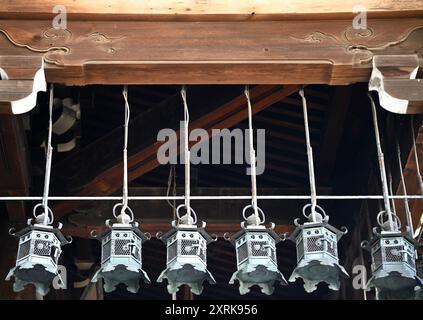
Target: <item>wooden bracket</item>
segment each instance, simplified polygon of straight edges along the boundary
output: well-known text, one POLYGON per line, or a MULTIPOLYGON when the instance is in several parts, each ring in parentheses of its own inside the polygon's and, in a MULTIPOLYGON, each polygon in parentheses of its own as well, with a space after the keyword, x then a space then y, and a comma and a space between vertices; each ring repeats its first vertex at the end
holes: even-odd
POLYGON ((380 104, 384 108, 390 112, 402 114, 410 114, 423 113, 423 79, 416 79, 419 68, 419 60, 417 55, 375 55, 373 58, 373 68, 369 84, 369 91, 374 90, 378 92, 380 104))
POLYGON ((0 56, 0 114, 21 114, 29 111, 35 107, 38 92, 45 91, 47 87, 44 70, 44 64, 42 56, 0 56))

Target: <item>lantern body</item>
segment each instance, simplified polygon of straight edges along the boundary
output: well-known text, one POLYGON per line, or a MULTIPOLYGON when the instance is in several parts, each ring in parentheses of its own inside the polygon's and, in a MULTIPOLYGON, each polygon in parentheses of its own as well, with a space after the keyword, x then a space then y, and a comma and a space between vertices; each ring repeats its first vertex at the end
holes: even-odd
POLYGON ((414 240, 405 235, 400 232, 382 231, 380 234, 375 232, 375 235, 369 243, 364 243, 363 246, 371 253, 372 259, 371 269, 372 271, 372 276, 369 280, 367 285, 369 288, 374 287, 381 291, 388 291, 406 290, 422 284, 422 280, 418 276, 416 272, 416 244, 414 240))
POLYGON ((327 283, 330 289, 335 290, 339 290, 340 286, 340 277, 349 277, 344 268, 339 264, 337 242, 344 233, 338 230, 325 222, 307 222, 302 225, 297 224, 297 228, 294 232, 290 239, 295 242, 297 254, 297 266, 294 270, 289 280, 291 282, 295 282, 297 278, 302 278, 304 282, 304 287, 307 292, 311 292, 316 291, 318 283, 323 282, 327 283))
POLYGON ((68 242, 58 230, 50 226, 35 224, 27 227, 14 235, 19 239, 19 245, 16 262, 16 266, 9 271, 6 280, 10 280, 12 276, 15 278, 14 287, 13 287, 16 292, 22 291, 27 284, 33 284, 36 288, 37 293, 43 296, 49 292, 50 285, 55 277, 58 277, 58 283, 62 284, 63 282, 58 271, 58 261, 62 251, 60 247, 68 242))
POLYGON ((203 283, 206 279, 209 283, 214 284, 215 280, 211 274, 207 269, 207 244, 212 241, 211 237, 205 232, 203 228, 199 228, 195 225, 181 225, 177 226, 174 222, 174 228, 161 238, 166 243, 167 249, 167 264, 166 268, 161 274, 156 282, 161 282, 167 278, 167 289, 170 294, 178 292, 180 286, 184 284, 189 286, 193 294, 201 294, 203 287, 203 283))
POLYGON ((232 276, 229 283, 233 284, 236 279, 239 283, 239 290, 242 295, 250 292, 250 288, 255 285, 259 286, 264 294, 273 294, 275 282, 279 282, 283 285, 287 284, 283 276, 278 269, 276 251, 276 243, 281 240, 272 229, 267 229, 263 226, 248 226, 233 236, 233 243, 236 249, 237 265, 237 270, 232 276))
POLYGON ((111 292, 115 290, 117 285, 122 283, 126 285, 128 291, 135 293, 139 290, 139 282, 141 278, 145 283, 150 283, 149 277, 142 268, 142 245, 147 239, 143 233, 139 231, 137 223, 129 224, 123 224, 115 223, 104 232, 99 238, 102 248, 101 263, 101 267, 93 277, 92 282, 96 282, 101 277, 104 281, 104 291, 111 292))

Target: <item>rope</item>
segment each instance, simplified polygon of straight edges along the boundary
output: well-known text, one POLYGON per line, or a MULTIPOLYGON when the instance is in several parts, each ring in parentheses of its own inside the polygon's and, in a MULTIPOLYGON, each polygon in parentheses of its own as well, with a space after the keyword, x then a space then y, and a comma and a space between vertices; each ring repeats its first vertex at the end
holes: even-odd
POLYGON ((49 187, 50 182, 51 166, 53 149, 51 144, 52 136, 52 114, 54 98, 54 84, 50 84, 49 108, 49 120, 48 137, 46 149, 46 165, 45 174, 44 189, 42 201, 42 206, 44 210, 44 219, 43 224, 46 225, 53 222, 53 216, 51 221, 49 221, 49 214, 53 215, 48 207, 49 187))
MULTIPOLYGON (((168 179, 166 194, 167 197, 169 197, 171 187, 172 189, 172 195, 176 197, 176 170, 175 165, 171 164, 170 167, 168 179)), ((176 220, 176 199, 172 199, 171 203, 170 199, 166 199, 167 202, 172 209, 173 215, 173 220, 176 220)))
POLYGON ((317 221, 316 216, 317 196, 316 192, 315 179, 314 171, 313 152, 311 145, 310 138, 309 129, 308 116, 307 107, 307 103, 304 92, 304 87, 300 87, 299 94, 301 96, 303 109, 304 118, 305 134, 307 150, 308 163, 309 175, 310 186, 311 198, 311 213, 312 221, 315 222, 317 221))
POLYGON ((252 108, 249 91, 249 87, 245 86, 244 94, 245 94, 247 100, 248 112, 249 137, 250 158, 251 176, 252 197, 252 201, 251 205, 254 211, 256 225, 260 225, 260 220, 258 207, 257 194, 257 190, 256 167, 256 153, 254 147, 253 135, 252 114, 252 108))
POLYGON ((420 172, 418 154, 416 144, 416 138, 414 128, 414 120, 413 122, 414 117, 412 116, 410 120, 410 123, 412 135, 413 149, 416 166, 417 175, 420 186, 421 193, 423 194, 423 180, 422 176, 420 172))
POLYGON ((125 108, 124 131, 124 139, 123 160, 124 164, 123 181, 123 192, 122 201, 121 216, 122 220, 125 212, 128 208, 128 162, 127 157, 128 135, 128 131, 130 115, 130 109, 128 99, 128 85, 124 85, 122 93, 125 101, 125 108))
POLYGON ((188 217, 188 221, 190 221, 191 214, 190 197, 190 162, 189 139, 189 112, 187 102, 186 91, 186 87, 182 85, 181 92, 180 90, 183 101, 184 107, 184 149, 185 171, 185 206, 187 213, 188 217))
POLYGON ((380 173, 382 186, 383 196, 385 208, 386 212, 388 216, 389 226, 391 231, 396 231, 394 227, 394 223, 390 204, 388 186, 385 167, 384 159, 384 155, 382 151, 380 140, 380 136, 379 132, 377 114, 375 104, 373 99, 370 93, 367 94, 370 100, 372 108, 372 112, 374 128, 376 143, 378 156, 380 173))
MULTIPOLYGON (((402 167, 401 154, 399 145, 397 137, 396 138, 396 146, 398 163, 401 181, 402 189, 403 189, 403 193, 406 197, 407 193, 405 181, 405 180, 402 167)), ((408 232, 412 238, 414 234, 412 218, 409 206, 409 203, 407 198, 404 199, 404 204, 408 229, 408 232)))

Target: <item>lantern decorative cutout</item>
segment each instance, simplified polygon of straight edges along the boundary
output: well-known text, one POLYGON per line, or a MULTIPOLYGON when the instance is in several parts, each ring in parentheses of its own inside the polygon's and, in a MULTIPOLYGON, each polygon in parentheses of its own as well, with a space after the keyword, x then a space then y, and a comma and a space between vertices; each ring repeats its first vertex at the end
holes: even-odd
POLYGON ((193 294, 200 295, 203 289, 203 282, 207 281, 211 284, 217 283, 207 268, 207 245, 212 242, 218 240, 212 238, 204 229, 207 223, 203 222, 201 226, 196 225, 197 219, 194 211, 191 208, 192 214, 179 217, 179 209, 185 205, 183 204, 177 208, 177 215, 179 223, 176 220, 172 221, 172 229, 159 238, 167 245, 167 262, 166 269, 162 272, 157 280, 160 284, 165 278, 167 281, 167 289, 170 294, 176 293, 181 285, 185 285, 189 286, 193 294))
POLYGON ((15 267, 10 270, 5 280, 9 280, 13 277, 16 278, 12 289, 16 292, 22 291, 27 284, 34 284, 37 293, 43 296, 49 292, 49 288, 51 284, 56 277, 59 285, 63 285, 63 281, 58 270, 58 261, 62 251, 61 247, 66 244, 70 243, 72 239, 67 240, 60 231, 62 226, 59 222, 57 229, 50 225, 53 221, 51 211, 48 207, 49 219, 44 225, 44 213, 35 217, 35 212, 38 207, 43 206, 40 202, 34 209, 35 223, 32 225, 32 219, 29 219, 27 227, 13 234, 13 228, 8 232, 19 240, 19 245, 15 267))
POLYGON ((391 230, 386 211, 381 211, 377 217, 378 223, 382 229, 379 233, 377 228, 373 228, 373 238, 369 241, 362 241, 362 247, 371 253, 372 259, 371 269, 372 275, 367 284, 368 288, 376 288, 380 291, 390 291, 409 290, 415 287, 423 284, 422 279, 417 275, 416 266, 416 249, 421 245, 406 233, 401 233, 400 229, 399 220, 396 215, 392 215, 395 219, 395 229, 391 230))
POLYGON ((298 222, 299 218, 295 220, 296 229, 288 239, 296 243, 297 259, 297 265, 288 281, 295 282, 297 278, 302 278, 304 282, 304 287, 307 292, 312 292, 316 290, 318 283, 325 282, 333 290, 339 290, 340 286, 340 277, 348 278, 349 276, 343 267, 339 264, 337 244, 341 237, 348 232, 344 226, 341 231, 328 224, 329 217, 321 207, 316 204, 316 208, 322 213, 316 212, 315 215, 316 219, 314 221, 311 214, 306 215, 306 209, 312 205, 310 203, 303 208, 303 215, 310 220, 302 225, 298 222))
POLYGON ((274 286, 277 281, 282 285, 288 285, 281 272, 279 272, 277 263, 276 244, 282 240, 274 231, 275 224, 272 222, 270 228, 260 225, 264 223, 264 215, 261 209, 257 207, 263 218, 257 225, 256 218, 254 214, 246 218, 245 213, 247 208, 251 208, 253 206, 248 206, 244 208, 243 215, 245 220, 241 224, 241 230, 231 237, 224 237, 228 240, 232 242, 236 249, 237 265, 237 270, 232 276, 229 283, 234 284, 236 280, 239 282, 239 291, 241 295, 247 294, 252 286, 259 286, 263 294, 271 295, 274 291, 274 286))
POLYGON ((131 217, 122 211, 119 216, 115 216, 115 208, 124 205, 119 203, 114 206, 113 213, 117 220, 117 223, 110 223, 109 219, 106 222, 107 230, 98 236, 92 231, 92 236, 98 238, 101 243, 102 248, 101 261, 101 267, 92 278, 91 282, 97 282, 100 278, 104 280, 104 288, 105 292, 113 292, 119 284, 125 284, 128 292, 136 293, 139 289, 140 279, 146 283, 150 283, 150 279, 146 273, 142 268, 142 244, 151 238, 149 234, 145 234, 140 231, 138 222, 134 222, 132 210, 128 207, 126 208, 131 217))

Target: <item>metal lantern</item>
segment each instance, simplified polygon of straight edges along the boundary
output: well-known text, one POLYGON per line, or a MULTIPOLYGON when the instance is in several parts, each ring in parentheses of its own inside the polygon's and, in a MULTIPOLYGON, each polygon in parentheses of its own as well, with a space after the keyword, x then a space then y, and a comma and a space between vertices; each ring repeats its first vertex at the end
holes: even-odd
MULTIPOLYGON (((15 267, 10 270, 5 280, 9 280, 13 277, 16 278, 12 289, 16 292, 22 291, 27 284, 34 284, 37 293, 43 296, 49 292, 49 288, 54 278, 58 277, 58 283, 63 285, 63 281, 58 271, 58 261, 62 251, 62 246, 71 242, 64 237, 60 231, 62 226, 60 223, 57 229, 50 225, 41 224, 44 219, 44 213, 36 218, 35 223, 32 225, 32 219, 28 219, 28 226, 19 232, 13 233, 13 228, 8 232, 19 240, 19 245, 15 267)), ((52 223, 51 219, 48 224, 52 223)))
POLYGON ((367 287, 371 288, 374 287, 381 291, 394 291, 415 289, 413 287, 422 285, 422 279, 417 275, 416 266, 416 250, 420 245, 407 233, 401 233, 398 219, 396 215, 391 216, 396 218, 394 231, 390 229, 388 221, 384 220, 387 215, 385 211, 378 213, 378 222, 381 227, 381 232, 376 228, 373 229, 373 238, 369 241, 362 241, 362 247, 371 253, 372 259, 371 269, 372 275, 368 282, 367 287))
POLYGON ((167 289, 170 294, 176 293, 181 285, 188 285, 191 289, 192 293, 198 295, 202 293, 204 280, 214 285, 216 282, 212 275, 207 269, 207 245, 214 240, 204 229, 207 223, 203 222, 200 228, 196 224, 196 218, 194 212, 194 218, 185 215, 179 219, 179 225, 176 221, 172 221, 172 229, 160 238, 167 245, 167 267, 160 275, 156 282, 162 283, 163 279, 167 279, 167 289))
MULTIPOLYGON (((129 292, 136 293, 139 289, 139 283, 141 279, 146 283, 150 283, 150 279, 146 273, 142 268, 142 245, 145 241, 150 239, 149 235, 147 236, 140 231, 138 222, 133 222, 125 213, 124 217, 118 216, 116 223, 110 224, 109 220, 106 221, 107 230, 95 237, 99 239, 102 247, 101 262, 101 267, 96 273, 91 281, 96 283, 101 277, 104 281, 104 288, 105 292, 111 292, 115 290, 118 284, 125 284, 129 292)), ((114 209, 120 204, 117 204, 114 209)))
POLYGON ((295 282, 297 278, 302 278, 304 282, 304 287, 307 292, 312 292, 316 290, 319 282, 326 282, 331 290, 339 290, 340 286, 340 277, 348 278, 348 274, 343 267, 339 264, 337 244, 341 237, 348 232, 345 228, 341 231, 328 224, 329 218, 320 206, 316 206, 322 214, 315 212, 316 219, 314 223, 310 215, 306 215, 305 210, 312 205, 308 204, 303 209, 303 215, 309 218, 310 222, 307 222, 302 225, 298 223, 298 218, 294 222, 297 227, 289 239, 296 243, 297 259, 297 266, 294 270, 289 280, 291 282, 295 282))
MULTIPOLYGON (((274 291, 274 286, 276 282, 286 286, 287 283, 283 276, 278 270, 276 250, 276 244, 282 240, 274 231, 274 225, 272 222, 270 229, 260 224, 264 222, 264 215, 262 220, 259 224, 254 223, 256 218, 252 215, 241 223, 242 230, 229 239, 234 245, 236 249, 237 265, 237 270, 232 276, 229 283, 233 285, 236 280, 239 282, 239 291, 241 295, 248 293, 251 287, 255 285, 260 287, 263 294, 271 295, 274 291)), ((260 208, 257 209, 262 212, 260 208)))

